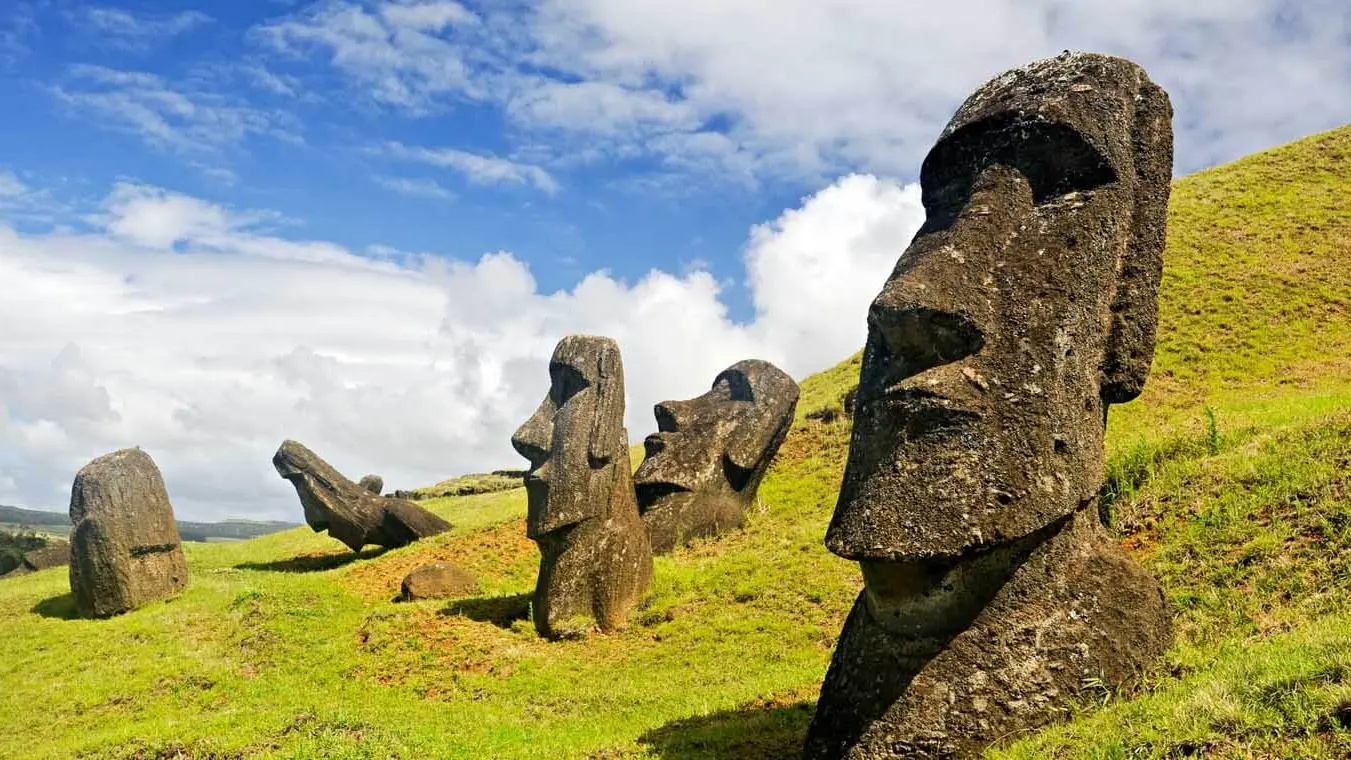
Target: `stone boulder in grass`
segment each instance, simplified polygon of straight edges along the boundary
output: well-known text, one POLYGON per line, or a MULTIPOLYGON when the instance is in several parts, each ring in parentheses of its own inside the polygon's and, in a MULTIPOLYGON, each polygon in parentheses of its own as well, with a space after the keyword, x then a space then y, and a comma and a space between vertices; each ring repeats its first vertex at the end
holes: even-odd
POLYGON ((172 509, 162 475, 150 456, 138 448, 116 451, 93 460, 75 475, 69 511, 73 526, 70 548, 70 584, 78 611, 84 616, 102 618, 128 612, 150 601, 173 596, 188 584, 188 571, 172 509))

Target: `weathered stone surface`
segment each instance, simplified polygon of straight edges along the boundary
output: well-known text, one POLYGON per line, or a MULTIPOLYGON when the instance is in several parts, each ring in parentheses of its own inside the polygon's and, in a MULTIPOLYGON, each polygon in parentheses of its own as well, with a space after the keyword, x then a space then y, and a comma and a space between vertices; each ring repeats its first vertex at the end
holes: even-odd
POLYGON ((378 496, 382 494, 383 488, 383 481, 382 476, 371 474, 362 477, 357 483, 360 487, 378 496))
POLYGON ((458 598, 476 594, 479 589, 476 579, 464 569, 451 563, 434 563, 417 567, 402 580, 400 599, 404 601, 431 599, 458 598))
POLYGON ((645 439, 646 457, 634 475, 638 504, 655 553, 666 553, 696 537, 712 536, 740 527, 762 479, 791 425, 799 394, 798 386, 787 373, 762 360, 743 360, 717 375, 710 391, 692 400, 660 402, 654 409, 659 431, 645 439))
POLYGON ((1103 445, 1107 408, 1140 394, 1152 360, 1172 155, 1171 108, 1167 95, 1130 61, 1094 54, 1067 54, 1003 74, 977 91, 957 112, 924 162, 921 177, 927 219, 872 305, 845 478, 826 542, 830 551, 861 563, 865 586, 841 635, 807 739, 807 758, 970 758, 997 740, 1052 721, 1090 675, 1126 686, 1171 643, 1171 612, 1156 581, 1125 556, 1096 521, 1096 493, 1104 476, 1103 445))
POLYGON ((278 474, 292 483, 301 501, 306 521, 315 532, 325 531, 356 552, 368 544, 394 548, 449 530, 452 525, 434 514, 403 500, 380 496, 346 478, 302 444, 287 439, 272 458, 278 474))
POLYGON ((617 344, 609 338, 574 335, 561 339, 550 361, 551 389, 537 410, 512 436, 513 447, 531 463, 524 480, 528 499, 527 535, 540 545, 541 565, 533 602, 534 623, 541 636, 554 637, 569 634, 591 619, 606 632, 622 626, 652 579, 652 556, 648 537, 637 509, 628 456, 628 437, 623 425, 624 399, 623 369, 617 344))
POLYGON ((150 601, 175 595, 188 584, 188 571, 169 498, 160 472, 150 456, 138 448, 121 450, 93 460, 75 475, 69 510, 73 528, 70 546, 70 584, 78 612, 88 617, 106 617, 128 612, 150 601))

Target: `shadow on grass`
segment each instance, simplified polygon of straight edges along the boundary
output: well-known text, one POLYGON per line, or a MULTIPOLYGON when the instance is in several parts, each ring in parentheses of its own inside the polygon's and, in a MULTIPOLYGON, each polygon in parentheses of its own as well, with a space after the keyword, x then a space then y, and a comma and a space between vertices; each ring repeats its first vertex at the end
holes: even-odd
POLYGON ((261 571, 302 573, 328 570, 343 566, 359 560, 375 558, 388 550, 381 546, 355 553, 317 554, 301 555, 290 559, 267 562, 253 562, 236 565, 235 569, 261 571))
POLYGON ((639 738, 638 743, 648 746, 655 755, 666 760, 721 760, 728 757, 743 760, 800 760, 803 744, 814 706, 812 701, 804 701, 793 704, 750 705, 739 709, 722 711, 709 715, 679 720, 648 732, 639 738))
POLYGON ((474 598, 455 601, 440 612, 441 616, 463 616, 479 622, 488 622, 500 628, 510 629, 515 621, 528 618, 531 594, 524 593, 515 595, 489 598, 474 598))
POLYGON ((72 620, 80 617, 75 604, 75 600, 71 592, 40 601, 31 609, 32 613, 49 618, 72 620))

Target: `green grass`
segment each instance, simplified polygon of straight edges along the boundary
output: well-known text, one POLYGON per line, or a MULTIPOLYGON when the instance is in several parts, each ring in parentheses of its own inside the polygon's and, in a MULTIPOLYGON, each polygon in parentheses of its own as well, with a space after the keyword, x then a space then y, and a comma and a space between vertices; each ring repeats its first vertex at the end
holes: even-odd
MULTIPOLYGON (((861 582, 856 567, 827 553, 822 544, 847 453, 849 428, 844 399, 857 380, 858 355, 804 382, 795 425, 760 493, 746 530, 657 559, 654 585, 626 631, 555 643, 539 640, 527 617, 538 554, 523 532, 524 496, 520 489, 421 502, 454 522, 455 531, 399 550, 353 556, 330 538, 299 529, 238 543, 186 545, 193 580, 183 595, 108 621, 74 620, 64 568, 0 582, 0 758, 422 758, 763 759, 796 757, 836 635, 861 582), (433 559, 458 562, 480 578, 482 594, 459 602, 393 603, 403 573, 433 559)), ((1126 546, 1161 578, 1177 610, 1177 643, 1142 689, 1113 695, 1089 684, 1066 723, 990 754, 1001 758, 1345 757, 1351 750, 1351 691, 1344 677, 1351 665, 1351 231, 1351 131, 1343 129, 1176 182, 1161 306, 1161 346, 1143 399, 1112 410, 1105 501, 1126 546)))

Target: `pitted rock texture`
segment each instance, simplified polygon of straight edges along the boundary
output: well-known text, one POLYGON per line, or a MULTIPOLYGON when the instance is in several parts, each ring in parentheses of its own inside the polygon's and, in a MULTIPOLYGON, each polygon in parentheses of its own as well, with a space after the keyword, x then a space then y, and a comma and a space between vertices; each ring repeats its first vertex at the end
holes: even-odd
POLYGON ((1122 554, 1096 521, 1096 493, 1104 477, 1103 446, 1107 408, 1140 394, 1152 360, 1172 157, 1171 105, 1166 94, 1129 60, 1094 54, 1067 54, 1000 75, 965 101, 925 160, 920 177, 927 219, 871 306, 847 470, 825 545, 837 555, 860 562, 866 586, 843 631, 808 735, 808 758, 969 758, 1001 737, 1046 724, 1076 693, 1086 667, 1123 686, 1161 654, 1171 641, 1171 614, 1156 581, 1122 554))
POLYGON ((648 535, 637 510, 628 455, 628 435, 623 427, 624 397, 623 368, 617 344, 609 338, 573 335, 561 339, 550 361, 551 388, 537 410, 512 436, 513 447, 531 463, 524 479, 528 500, 527 535, 540 546, 541 562, 532 609, 535 627, 542 636, 553 638, 573 634, 593 622, 604 632, 623 626, 652 579, 652 555, 648 535))
POLYGON ((790 428, 799 395, 798 383, 772 364, 761 360, 742 360, 718 374, 708 392, 691 400, 660 402, 654 409, 659 431, 645 438, 645 458, 634 476, 639 509, 649 532, 654 553, 663 554, 695 538, 714 536, 743 526, 746 511, 754 501, 760 483, 790 428))
POLYGON ((478 593, 479 587, 475 578, 467 571, 457 565, 439 562, 420 566, 409 573, 401 583, 400 600, 405 601, 413 601, 431 599, 446 599, 466 597, 478 593))
POLYGON ((403 500, 380 496, 344 477, 326 462, 300 443, 287 439, 272 458, 274 466, 280 476, 292 483, 300 499, 307 524, 316 532, 327 531, 329 535, 356 551, 369 544, 392 548, 404 546, 418 540, 450 530, 452 526, 437 515, 403 500))
POLYGON ((70 545, 70 585, 78 611, 84 616, 101 618, 129 612, 148 602, 175 595, 188 584, 188 571, 170 501, 160 472, 150 456, 138 448, 120 450, 95 459, 79 471, 74 479, 69 510, 73 527, 70 545))

